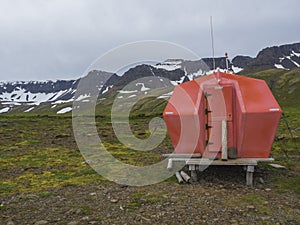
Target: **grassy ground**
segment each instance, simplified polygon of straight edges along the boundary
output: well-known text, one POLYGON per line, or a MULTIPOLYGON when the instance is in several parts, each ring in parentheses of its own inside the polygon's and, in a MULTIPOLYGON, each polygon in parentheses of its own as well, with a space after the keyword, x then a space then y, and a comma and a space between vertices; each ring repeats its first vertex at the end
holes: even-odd
MULTIPOLYGON (((106 224, 110 223, 121 224, 167 224, 180 222, 184 224, 196 223, 201 224, 250 224, 275 224, 279 222, 283 224, 295 224, 300 221, 299 190, 300 184, 299 175, 300 167, 298 150, 294 148, 294 144, 287 134, 284 123, 280 125, 278 136, 286 135, 285 143, 281 140, 275 141, 272 153, 276 158, 276 162, 286 166, 285 171, 272 168, 266 164, 261 164, 255 172, 255 188, 244 187, 245 172, 239 168, 210 168, 201 175, 200 185, 178 185, 174 176, 161 184, 143 187, 124 187, 110 182, 94 172, 84 159, 77 148, 72 132, 72 117, 26 116, 0 116, 0 208, 1 214, 0 223, 5 224, 11 221, 24 224, 31 224, 45 220, 50 224, 67 224, 71 222, 79 224, 106 224), (262 177, 264 183, 259 182, 262 177)), ((96 118, 99 134, 106 146, 115 157, 127 163, 135 165, 147 165, 161 160, 161 154, 172 148, 169 139, 165 140, 156 150, 145 154, 124 148, 116 139, 113 134, 111 125, 107 118, 96 118)), ((148 119, 132 118, 131 126, 137 136, 144 138, 148 136, 147 128, 148 119)), ((298 124, 297 120, 291 123, 293 127, 298 124)))
MULTIPOLYGON (((71 117, 54 117, 42 116, 38 117, 24 116, 1 116, 0 137, 0 168, 1 174, 0 195, 25 191, 30 191, 38 192, 46 190, 51 187, 59 187, 71 185, 82 185, 104 179, 93 171, 87 164, 77 148, 72 131, 72 121, 71 117)), ((293 109, 286 111, 286 119, 281 120, 277 135, 277 139, 274 143, 272 151, 272 156, 276 158, 276 162, 286 166, 289 170, 281 172, 282 174, 274 184, 278 181, 278 187, 283 190, 285 189, 294 191, 298 194, 300 185, 298 173, 300 169, 299 156, 299 133, 293 131, 300 124, 299 117, 299 113, 293 109), (296 172, 297 176, 286 177, 285 174, 291 172, 296 172), (285 120, 288 120, 290 130, 287 128, 285 120), (289 135, 292 129, 293 139, 289 135)), ((173 148, 168 138, 155 150, 150 152, 146 152, 133 151, 121 145, 114 135, 110 122, 105 118, 98 118, 97 123, 100 136, 106 148, 108 148, 112 155, 120 160, 133 165, 148 165, 161 160, 161 154, 173 148)), ((147 127, 148 121, 141 119, 134 119, 131 124, 134 134, 141 138, 146 138, 148 135, 147 127)))
MULTIPOLYGON (((299 203, 300 185, 300 132, 299 83, 299 71, 285 71, 272 70, 255 74, 252 77, 265 79, 270 86, 284 111, 272 149, 271 156, 276 159, 275 163, 286 166, 286 169, 280 170, 270 167, 267 162, 260 164, 255 173, 254 188, 249 188, 244 186, 245 172, 240 168, 208 168, 201 176, 200 183, 195 185, 178 185, 174 177, 156 185, 141 187, 125 187, 110 182, 96 173, 85 161, 79 151, 73 135, 71 115, 57 116, 53 114, 46 115, 47 109, 42 115, 24 114, 0 115, 0 224, 5 224, 13 220, 19 224, 32 224, 36 221, 47 220, 49 224, 67 224, 72 221, 76 224, 146 224, 193 224, 300 224, 300 207, 299 203)), ((98 133, 105 146, 114 157, 129 164, 142 166, 152 164, 162 159, 162 153, 167 153, 173 150, 170 140, 166 138, 155 150, 148 152, 133 151, 123 145, 116 139, 105 106, 103 110, 97 108, 99 115, 96 119, 98 133)), ((151 117, 143 112, 149 112, 153 115, 159 115, 167 103, 149 98, 143 101, 132 110, 131 128, 136 137, 143 138, 149 137, 149 131, 148 124, 151 117), (150 105, 154 105, 151 112, 150 105)))
MULTIPOLYGON (((11 116, 3 117, 2 115, 0 125, 0 170, 1 176, 0 191, 0 195, 26 191, 30 191, 39 192, 51 187, 59 187, 71 185, 82 185, 104 179, 93 171, 91 167, 85 163, 85 161, 78 149, 72 133, 72 121, 71 117, 54 117, 42 116, 38 117, 24 116, 11 116)), ((104 118, 98 118, 97 122, 99 133, 104 145, 110 152, 113 156, 122 161, 134 165, 145 165, 154 163, 161 160, 161 156, 162 150, 166 150, 171 146, 168 141, 162 143, 156 151, 146 152, 133 151, 123 146, 115 137, 110 123, 104 118)), ((146 121, 140 121, 138 118, 132 125, 135 135, 141 138, 148 136, 146 128, 147 124, 146 121)))

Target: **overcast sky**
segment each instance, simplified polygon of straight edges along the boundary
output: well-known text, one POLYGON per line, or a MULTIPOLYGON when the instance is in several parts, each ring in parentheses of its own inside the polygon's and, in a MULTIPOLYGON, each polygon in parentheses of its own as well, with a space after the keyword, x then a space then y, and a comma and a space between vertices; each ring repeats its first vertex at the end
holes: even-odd
POLYGON ((81 76, 90 63, 98 57, 114 47, 129 42, 145 40, 160 40, 173 42, 184 46, 194 51, 201 57, 207 57, 211 55, 210 27, 210 18, 212 14, 214 22, 215 50, 217 56, 223 56, 227 50, 231 57, 239 54, 254 56, 264 47, 296 42, 300 42, 300 30, 299 26, 300 16, 299 10, 300 6, 299 0, 213 0, 207 1, 197 0, 50 0, 0 0, 0 81, 62 79, 75 79, 81 76))

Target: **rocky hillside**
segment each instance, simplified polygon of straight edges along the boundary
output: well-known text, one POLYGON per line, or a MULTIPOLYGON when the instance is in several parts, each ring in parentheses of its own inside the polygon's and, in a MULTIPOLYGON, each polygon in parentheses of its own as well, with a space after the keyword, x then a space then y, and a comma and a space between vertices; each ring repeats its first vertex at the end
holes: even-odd
MULTIPOLYGON (((259 52, 256 58, 251 59, 243 57, 245 58, 240 61, 238 66, 244 68, 244 73, 262 71, 268 69, 278 68, 283 69, 292 69, 300 67, 300 43, 294 43, 296 44, 291 44, 266 48, 259 52)), ((237 63, 238 60, 235 58, 233 62, 237 63)))
MULTIPOLYGON (((55 81, 35 82, 14 82, 0 83, 0 114, 12 112, 23 113, 36 112, 46 108, 57 111, 57 113, 65 113, 70 111, 73 101, 87 101, 90 96, 98 93, 91 93, 91 88, 96 87, 98 91, 100 95, 106 95, 111 92, 115 93, 130 82, 145 77, 159 77, 159 81, 162 83, 167 82, 167 85, 172 86, 181 83, 185 80, 187 81, 193 77, 188 78, 181 69, 169 70, 158 68, 148 65, 140 65, 129 70, 122 76, 101 71, 92 71, 85 77, 80 80, 75 80, 65 81, 59 80, 55 81), (80 81, 85 84, 86 89, 82 95, 76 97, 77 87, 80 81), (60 108, 68 104, 68 108, 61 110, 60 108)), ((143 92, 152 88, 150 84, 146 86, 145 82, 149 83, 149 78, 148 80, 135 87, 135 90, 131 90, 131 92, 143 92)))
MULTIPOLYGON (((222 70, 226 70, 226 57, 213 58, 206 58, 196 61, 191 61, 179 59, 169 59, 161 63, 154 65, 139 65, 126 71, 122 76, 106 72, 94 70, 89 72, 87 76, 80 80, 88 82, 86 85, 85 95, 75 96, 80 79, 76 80, 63 80, 39 82, 35 81, 25 82, 12 82, 0 83, 0 114, 3 113, 15 112, 19 113, 38 112, 42 107, 46 112, 50 109, 58 113, 65 113, 72 110, 71 106, 73 101, 87 101, 91 94, 89 90, 95 84, 102 100, 108 96, 113 96, 121 90, 126 85, 133 81, 147 77, 151 78, 135 85, 128 90, 129 97, 132 97, 138 93, 146 94, 155 87, 162 85, 167 86, 174 86, 192 79, 196 77, 211 73, 213 69, 214 60, 216 66, 222 70), (155 77, 159 84, 152 81, 151 77, 155 77), (67 104, 68 108, 61 108, 67 104)), ((247 56, 237 56, 228 62, 229 69, 236 73, 251 74, 269 69, 278 69, 291 70, 300 67, 300 43, 295 43, 276 47, 272 47, 264 49, 254 58, 247 56)), ((169 89, 167 93, 161 93, 162 98, 168 97, 169 89)), ((273 75, 273 80, 278 78, 273 75)))

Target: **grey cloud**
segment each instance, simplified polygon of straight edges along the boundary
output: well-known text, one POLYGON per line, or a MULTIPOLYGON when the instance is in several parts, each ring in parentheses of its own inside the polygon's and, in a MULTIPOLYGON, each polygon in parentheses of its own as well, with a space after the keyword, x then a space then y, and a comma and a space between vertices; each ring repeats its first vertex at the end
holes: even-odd
POLYGON ((247 54, 253 56, 263 47, 299 41, 298 21, 300 21, 300 16, 298 12, 299 5, 298 0, 281 1, 277 0, 257 0, 249 1, 229 0, 225 1, 219 0, 210 1, 188 0, 184 1, 158 0, 149 1, 133 0, 53 0, 49 1, 41 0, 2 0, 0 10, 0 80, 63 79, 78 78, 93 60, 107 51, 121 44, 128 42, 153 39, 175 42, 191 49, 204 57, 211 56, 209 17, 213 14, 215 37, 216 55, 222 55, 228 50, 231 56, 238 54, 247 54))

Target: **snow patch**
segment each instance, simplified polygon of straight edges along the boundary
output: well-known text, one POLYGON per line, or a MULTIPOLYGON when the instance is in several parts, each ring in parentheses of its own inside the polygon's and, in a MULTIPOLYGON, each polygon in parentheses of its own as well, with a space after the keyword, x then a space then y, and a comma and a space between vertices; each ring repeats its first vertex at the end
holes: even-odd
POLYGON ((113 87, 113 85, 109 86, 105 87, 107 88, 101 93, 103 94, 107 92, 108 92, 109 89, 113 87))
POLYGON ((190 80, 193 80, 193 78, 205 75, 205 71, 204 71, 201 69, 198 70, 198 71, 189 75, 188 76, 190 80))
POLYGON ((177 81, 170 81, 172 85, 177 86, 178 85, 177 81))
POLYGON ((294 52, 296 51, 292 51, 292 54, 298 57, 300 57, 300 53, 294 52))
POLYGON ((67 107, 65 108, 64 108, 58 111, 57 114, 62 114, 72 111, 72 107, 67 107))
POLYGON ((136 95, 131 95, 127 98, 132 98, 138 96, 136 95))
POLYGON ((173 91, 162 95, 156 98, 159 99, 166 99, 170 98, 170 97, 173 93, 173 91))
POLYGON ((180 65, 172 64, 158 64, 154 66, 154 68, 159 69, 163 69, 169 71, 173 71, 177 69, 180 69, 181 67, 180 65))
MULTIPOLYGON (((185 78, 185 76, 184 76, 179 79, 181 80, 174 81, 170 80, 170 82, 173 86, 177 86, 178 84, 182 84, 185 78)), ((191 81, 194 77, 194 75, 189 75, 188 77, 191 81)))
POLYGON ((69 92, 69 90, 66 90, 53 93, 33 93, 29 92, 25 89, 19 88, 21 87, 17 87, 11 92, 5 92, 1 94, 1 98, 5 100, 13 102, 10 104, 14 104, 14 102, 19 103, 31 103, 31 105, 39 105, 44 102, 53 101, 54 101, 60 97, 60 96, 69 92))
POLYGON ((153 76, 156 76, 154 72, 153 71, 152 67, 150 67, 150 70, 153 76))
POLYGON ((24 111, 26 113, 31 111, 36 107, 32 107, 24 111))
POLYGON ((2 102, 3 105, 18 106, 23 105, 21 103, 15 102, 2 102))
POLYGON ((5 113, 9 111, 10 111, 10 107, 6 107, 1 109, 0 110, 0 114, 5 113))
POLYGON ((164 62, 164 64, 177 65, 182 64, 182 60, 168 60, 164 62))
POLYGON ((86 94, 84 95, 80 95, 76 100, 76 101, 80 101, 90 97, 90 95, 86 94))
POLYGON ((232 69, 234 73, 238 73, 243 70, 243 68, 232 66, 232 69))
POLYGON ((59 100, 51 104, 59 104, 73 102, 74 101, 73 97, 72 99, 66 100, 59 100))
POLYGON ((191 75, 187 75, 187 77, 188 77, 191 82, 192 79, 193 81, 196 76, 192 74, 191 75))
POLYGON ((129 94, 139 92, 137 90, 129 91, 123 90, 119 90, 121 91, 117 91, 121 94, 129 94))
POLYGON ((300 67, 300 65, 296 62, 293 60, 290 61, 292 62, 298 67, 300 67))
POLYGON ((279 69, 286 69, 280 64, 275 64, 274 66, 279 69))
POLYGON ((142 85, 140 86, 142 86, 141 89, 142 92, 150 90, 150 88, 145 87, 145 84, 143 83, 137 83, 136 86, 142 85))
POLYGON ((101 93, 103 94, 107 92, 108 92, 109 88, 107 85, 106 89, 101 93))
MULTIPOLYGON (((300 67, 300 64, 298 63, 293 60, 292 61, 292 57, 297 56, 295 57, 300 57, 300 53, 298 53, 294 51, 292 51, 292 53, 288 56, 280 57, 279 60, 280 64, 284 59, 288 59, 289 60, 298 67, 300 67)), ((278 64, 275 64, 276 69, 277 68, 279 68, 284 69, 286 68, 282 68, 282 65, 278 64), (277 67, 276 66, 276 65, 279 66, 277 67)))
POLYGON ((227 73, 227 70, 226 69, 222 69, 218 68, 214 70, 212 70, 205 72, 205 75, 209 75, 217 72, 218 70, 223 73, 227 73))

